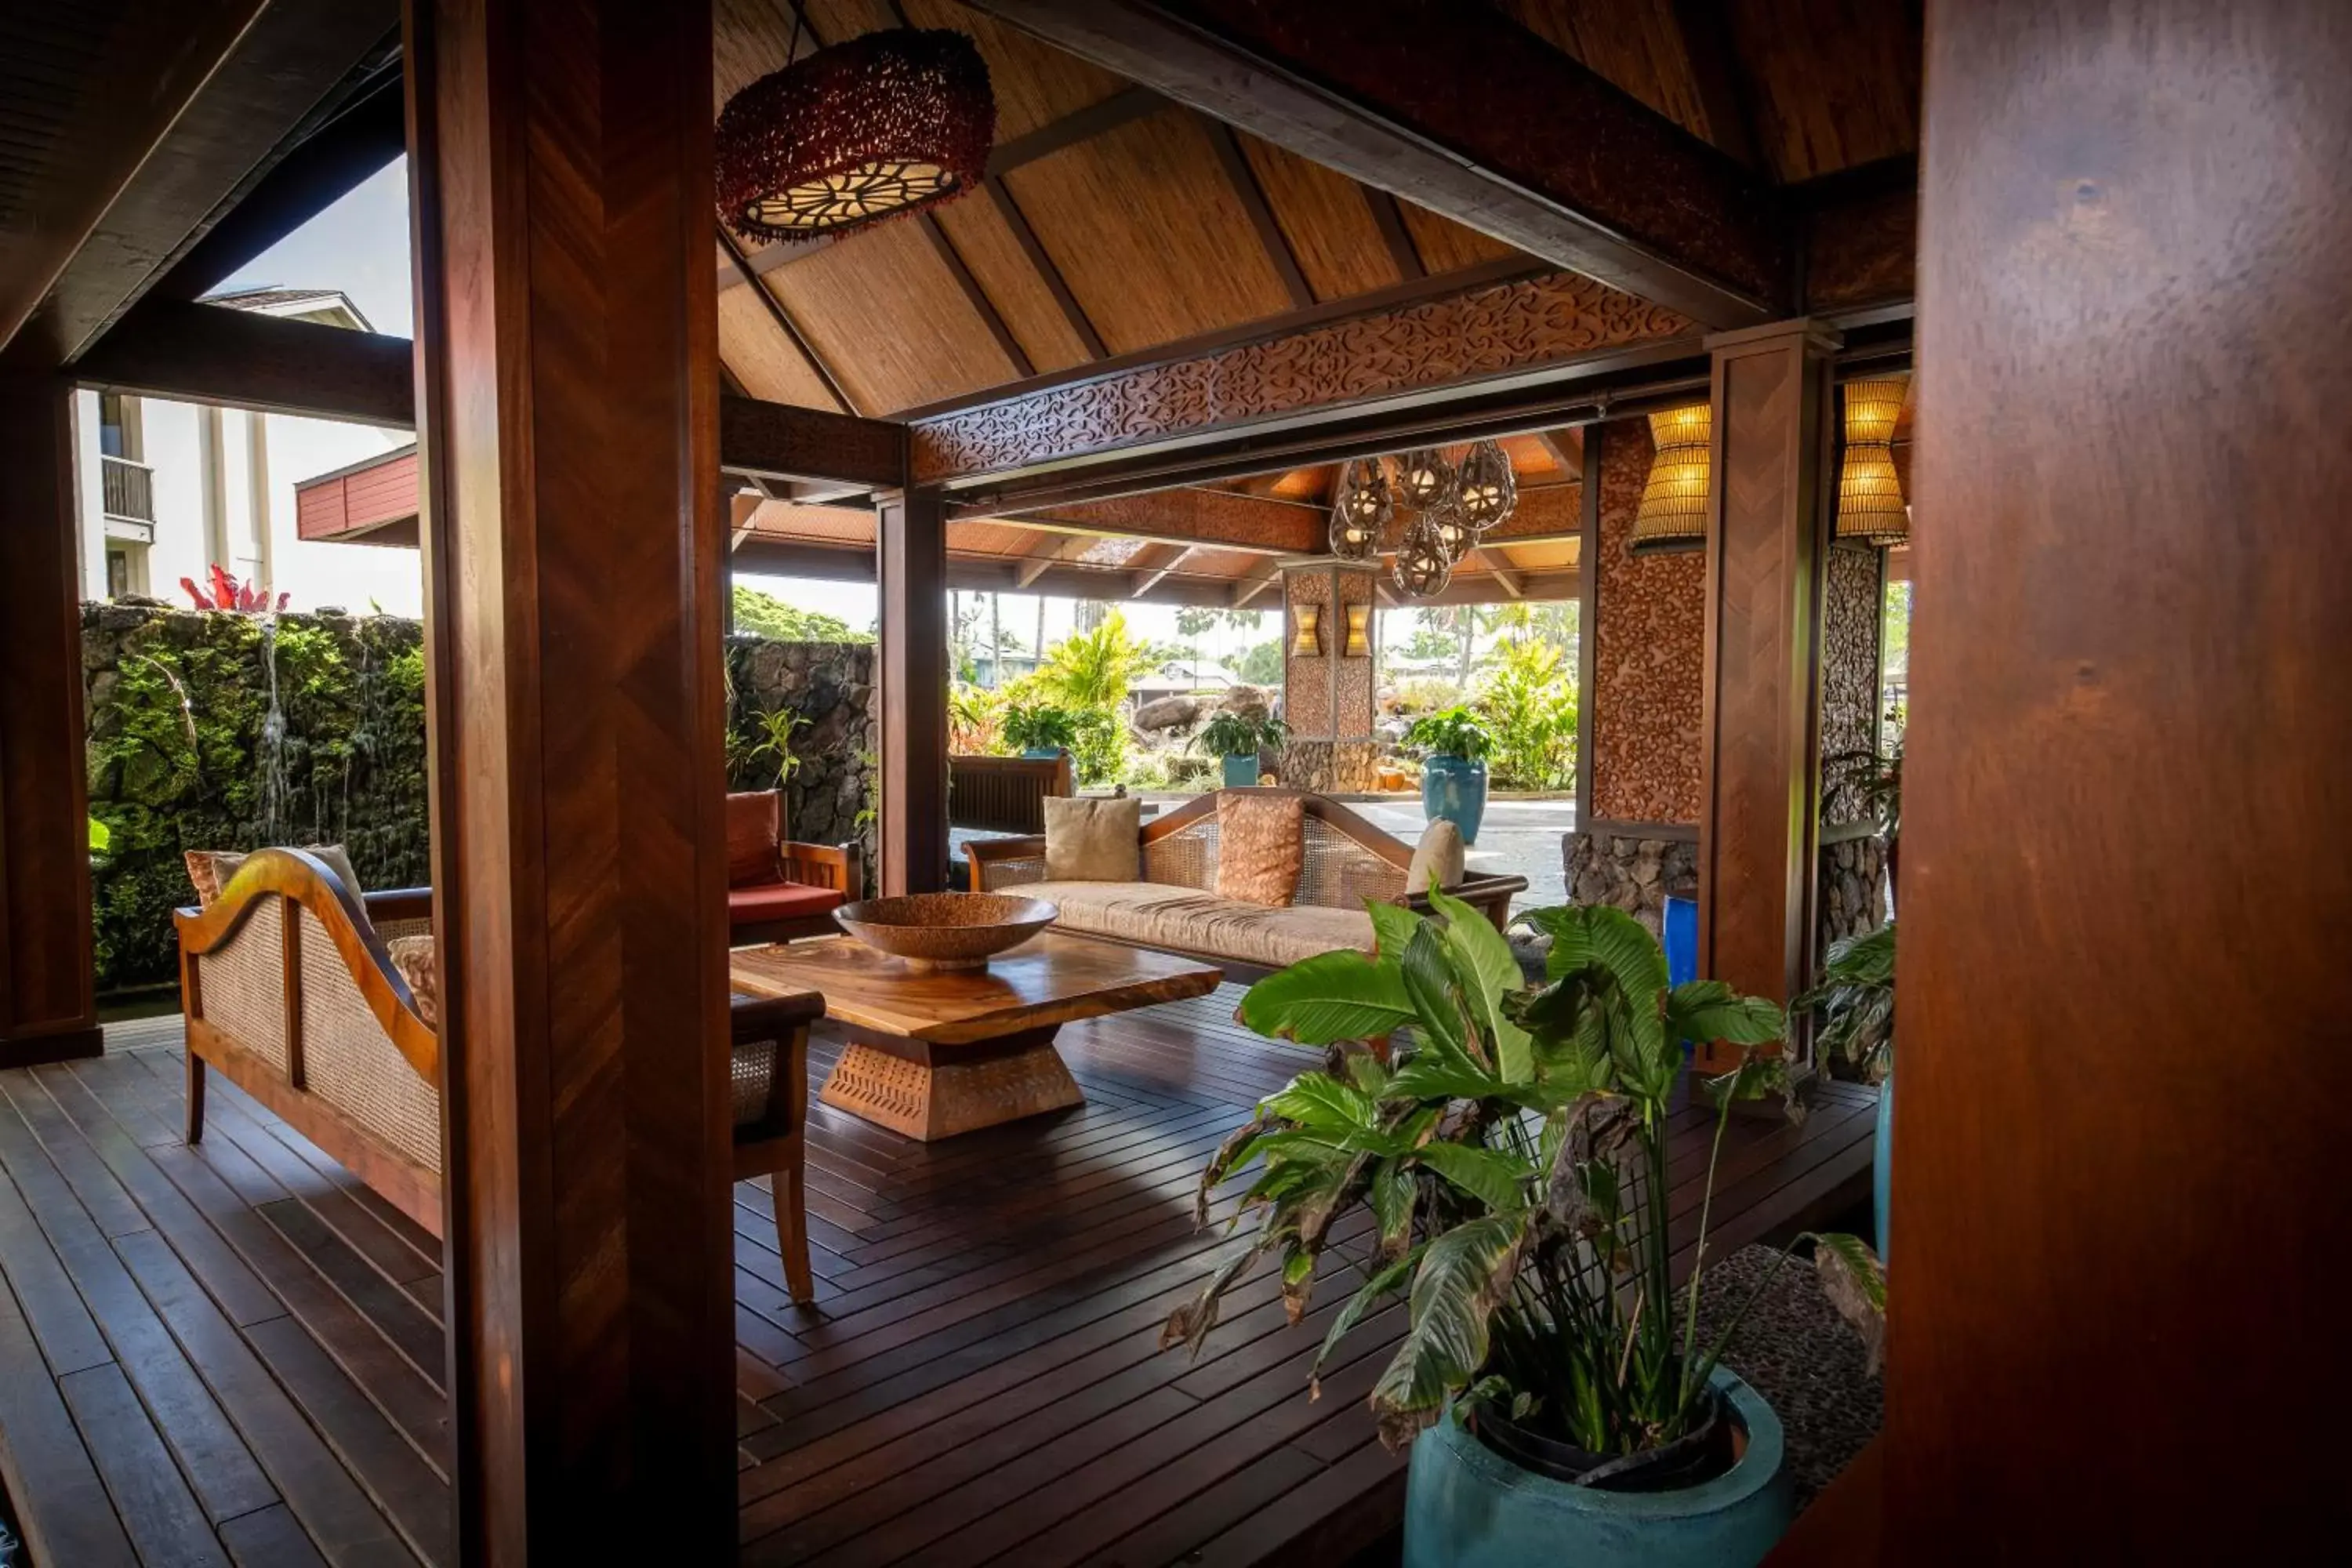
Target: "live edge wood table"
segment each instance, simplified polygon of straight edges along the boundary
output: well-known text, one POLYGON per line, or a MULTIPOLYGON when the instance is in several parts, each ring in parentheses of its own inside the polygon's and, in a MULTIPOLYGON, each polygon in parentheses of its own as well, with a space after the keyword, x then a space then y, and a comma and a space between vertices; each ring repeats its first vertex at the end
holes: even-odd
POLYGON ((985 970, 922 971, 845 936, 735 951, 730 959, 733 989, 762 996, 821 993, 827 1017, 845 1026, 848 1040, 820 1096, 824 1102, 908 1136, 928 1142, 1081 1103, 1085 1098, 1052 1044, 1060 1024, 1207 994, 1221 981, 1219 969, 1160 953, 1047 931, 991 960, 985 970))

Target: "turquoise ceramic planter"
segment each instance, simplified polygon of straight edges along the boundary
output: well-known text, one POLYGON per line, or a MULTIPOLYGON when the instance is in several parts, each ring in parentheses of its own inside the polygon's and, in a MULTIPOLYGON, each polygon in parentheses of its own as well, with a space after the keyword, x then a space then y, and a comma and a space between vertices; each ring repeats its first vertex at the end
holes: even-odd
POLYGON ((1056 759, 1065 754, 1063 749, 1056 747, 1034 747, 1025 749, 1021 754, 1024 760, 1046 760, 1056 759))
POLYGON ((1491 1451, 1448 1415, 1416 1439, 1409 1470, 1402 1559, 1404 1568, 1751 1568, 1764 1558, 1787 1528, 1793 1512, 1781 1426, 1763 1399, 1734 1374, 1718 1366, 1711 1381, 1730 1404, 1748 1433, 1747 1451, 1730 1472, 1696 1487, 1660 1493, 1622 1493, 1577 1487, 1533 1473, 1491 1451))
POLYGON ((1255 754, 1227 755, 1222 759, 1223 785, 1229 788, 1255 786, 1261 776, 1260 758, 1255 754))
POLYGON ((1894 1094, 1891 1068, 1881 1083, 1874 1150, 1874 1204, 1876 1249, 1883 1268, 1888 1256, 1892 1122, 1894 1094))
POLYGON ((1448 755, 1434 755, 1423 761, 1422 788, 1426 820, 1448 819, 1456 825, 1465 844, 1475 846, 1488 793, 1486 763, 1448 755))

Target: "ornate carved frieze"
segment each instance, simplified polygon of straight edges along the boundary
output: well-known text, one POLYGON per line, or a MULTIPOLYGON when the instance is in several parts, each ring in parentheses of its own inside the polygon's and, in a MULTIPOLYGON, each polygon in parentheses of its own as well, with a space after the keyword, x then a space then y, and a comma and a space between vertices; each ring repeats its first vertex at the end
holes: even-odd
POLYGON ((911 426, 911 463, 917 482, 936 482, 1140 443, 1179 433, 1246 424, 1313 408, 1339 406, 1422 388, 1482 379, 1686 332, 1691 323, 1676 313, 1576 275, 1554 273, 1185 359, 1042 390, 918 422, 911 426))

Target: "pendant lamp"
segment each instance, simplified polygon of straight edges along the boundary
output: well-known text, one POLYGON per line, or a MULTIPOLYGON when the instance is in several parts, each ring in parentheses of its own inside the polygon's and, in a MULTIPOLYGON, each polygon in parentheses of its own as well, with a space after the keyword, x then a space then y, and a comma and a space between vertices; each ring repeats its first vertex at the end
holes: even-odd
POLYGON ((1906 543, 1909 537, 1909 520, 1892 452, 1892 438, 1908 385, 1904 380, 1889 378, 1852 381, 1843 387, 1844 446, 1833 534, 1838 540, 1854 540, 1883 547, 1906 543))
POLYGON ((1709 483, 1711 418, 1710 405, 1703 403, 1649 415, 1655 452, 1633 530, 1629 547, 1636 554, 1705 548, 1709 483))

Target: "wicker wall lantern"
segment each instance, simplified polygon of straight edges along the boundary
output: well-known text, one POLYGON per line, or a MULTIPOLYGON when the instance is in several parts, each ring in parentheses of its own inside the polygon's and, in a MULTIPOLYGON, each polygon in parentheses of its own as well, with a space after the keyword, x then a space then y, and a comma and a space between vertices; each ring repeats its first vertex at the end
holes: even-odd
POLYGON ((1505 521, 1515 508, 1517 497, 1516 475, 1509 458, 1498 443, 1488 439, 1475 444, 1461 464, 1458 475, 1458 505, 1463 520, 1481 534, 1505 521))
POLYGON ((1649 415, 1655 453, 1632 532, 1630 549, 1636 553, 1705 548, 1710 468, 1711 409, 1706 403, 1649 415))
POLYGON ((1415 508, 1425 510, 1438 506, 1452 497, 1457 479, 1454 469, 1437 448, 1420 448, 1408 451, 1399 460, 1396 489, 1402 501, 1415 508))
POLYGON ((1344 560, 1363 561, 1374 557, 1394 510, 1384 468, 1377 458, 1351 466, 1334 507, 1329 532, 1331 552, 1344 560))
POLYGON ((1901 379, 1871 379, 1850 382, 1843 387, 1844 445, 1833 536, 1885 547, 1908 542, 1909 520, 1892 452, 1892 438, 1908 384, 1901 379))
POLYGON ((719 216, 740 235, 799 241, 845 232, 966 194, 982 182, 995 132, 995 108, 987 67, 971 38, 953 30, 903 27, 868 33, 815 52, 749 85, 731 98, 717 122, 717 188, 719 216))
POLYGON ((1345 606, 1346 625, 1343 655, 1348 658, 1368 658, 1370 649, 1369 627, 1372 606, 1366 603, 1353 603, 1345 606))
POLYGON ((1290 652, 1294 658, 1319 658, 1323 651, 1319 604, 1311 601, 1297 604, 1294 610, 1295 632, 1290 652))

